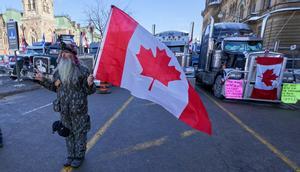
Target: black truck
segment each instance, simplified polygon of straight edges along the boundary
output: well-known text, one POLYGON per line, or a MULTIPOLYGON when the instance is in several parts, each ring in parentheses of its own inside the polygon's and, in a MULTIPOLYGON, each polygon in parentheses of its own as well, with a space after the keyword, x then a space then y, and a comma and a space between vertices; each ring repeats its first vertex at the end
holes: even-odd
MULTIPOLYGON (((255 84, 256 70, 256 58, 261 56, 276 57, 283 57, 284 61, 281 69, 282 71, 277 82, 282 83, 283 74, 285 69, 286 59, 283 54, 263 50, 263 40, 255 35, 249 25, 242 23, 214 23, 213 19, 211 19, 211 23, 206 28, 202 36, 202 40, 200 50, 198 69, 196 75, 196 83, 205 85, 211 88, 215 97, 220 98, 226 98, 225 87, 225 82, 228 80, 240 80, 242 83, 242 88, 243 92, 239 99, 251 99, 251 93, 255 84)), ((278 86, 278 98, 280 98, 281 86, 278 86)))

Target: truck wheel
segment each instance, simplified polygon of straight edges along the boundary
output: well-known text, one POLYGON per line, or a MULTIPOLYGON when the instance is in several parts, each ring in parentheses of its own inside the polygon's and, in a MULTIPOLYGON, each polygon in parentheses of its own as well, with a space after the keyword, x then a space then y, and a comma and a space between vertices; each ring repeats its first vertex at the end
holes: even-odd
POLYGON ((11 80, 16 80, 17 78, 17 76, 9 76, 11 80))
POLYGON ((218 98, 219 99, 224 99, 224 96, 222 94, 222 89, 223 85, 222 80, 222 76, 220 75, 218 75, 213 86, 213 92, 214 96, 218 98))

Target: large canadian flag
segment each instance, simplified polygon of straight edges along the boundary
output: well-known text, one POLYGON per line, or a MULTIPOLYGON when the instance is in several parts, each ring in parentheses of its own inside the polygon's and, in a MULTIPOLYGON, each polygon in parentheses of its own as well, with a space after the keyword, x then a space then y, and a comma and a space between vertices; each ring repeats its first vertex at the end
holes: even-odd
POLYGON ((280 76, 282 68, 283 58, 281 57, 257 57, 256 60, 257 65, 256 72, 256 80, 252 93, 251 98, 261 99, 276 100, 277 98, 277 89, 280 84, 280 76))
POLYGON ((94 76, 101 81, 105 81, 129 90, 131 94, 137 97, 155 102, 163 107, 177 118, 194 128, 211 135, 212 132, 211 125, 208 115, 197 93, 189 83, 176 58, 172 52, 163 44, 128 15, 124 12, 116 7, 112 6, 111 12, 100 49, 94 71, 94 76))

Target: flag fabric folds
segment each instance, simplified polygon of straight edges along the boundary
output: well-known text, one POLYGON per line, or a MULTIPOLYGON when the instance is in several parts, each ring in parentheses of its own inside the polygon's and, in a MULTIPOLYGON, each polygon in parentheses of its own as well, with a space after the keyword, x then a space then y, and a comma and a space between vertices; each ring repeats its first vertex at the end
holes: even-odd
POLYGON ((257 57, 256 60, 257 65, 256 70, 256 79, 254 87, 251 96, 251 98, 260 99, 275 100, 278 98, 277 95, 277 90, 278 86, 282 83, 278 82, 280 81, 279 75, 280 76, 283 65, 283 58, 281 57, 257 57))
POLYGON ((113 5, 112 8, 100 49, 94 70, 94 76, 98 79, 129 90, 131 94, 137 97, 155 102, 163 107, 177 118, 187 124, 196 129, 211 135, 212 131, 211 127, 211 123, 206 110, 197 93, 187 80, 185 75, 176 58, 172 52, 162 43, 146 30, 127 14, 113 5))

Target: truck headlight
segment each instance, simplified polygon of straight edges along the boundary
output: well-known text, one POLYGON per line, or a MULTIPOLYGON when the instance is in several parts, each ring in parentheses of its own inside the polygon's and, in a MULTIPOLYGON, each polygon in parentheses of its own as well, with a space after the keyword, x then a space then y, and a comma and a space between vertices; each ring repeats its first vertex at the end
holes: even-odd
POLYGON ((242 73, 234 72, 232 72, 230 73, 228 78, 231 79, 241 79, 242 77, 242 73))
POLYGON ((292 83, 294 81, 294 77, 292 76, 283 76, 283 82, 286 83, 292 83))
POLYGON ((186 67, 188 68, 184 68, 185 75, 186 74, 193 74, 195 71, 196 70, 192 67, 186 67))
POLYGON ((296 83, 300 83, 300 77, 296 77, 296 83))

